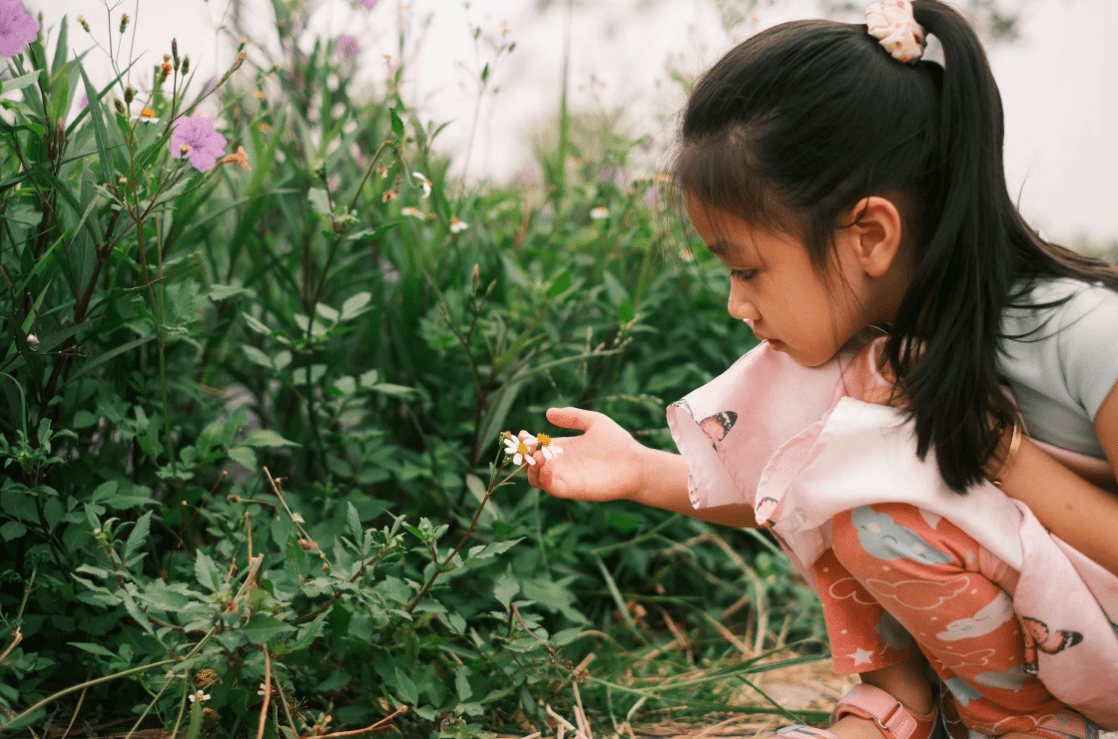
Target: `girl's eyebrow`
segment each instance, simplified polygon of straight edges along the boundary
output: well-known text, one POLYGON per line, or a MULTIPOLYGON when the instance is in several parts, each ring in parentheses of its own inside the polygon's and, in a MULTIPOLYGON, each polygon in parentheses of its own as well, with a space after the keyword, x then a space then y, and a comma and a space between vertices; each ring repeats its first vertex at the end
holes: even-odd
POLYGON ((725 240, 719 239, 707 245, 708 251, 717 256, 723 256, 734 248, 733 244, 725 240))

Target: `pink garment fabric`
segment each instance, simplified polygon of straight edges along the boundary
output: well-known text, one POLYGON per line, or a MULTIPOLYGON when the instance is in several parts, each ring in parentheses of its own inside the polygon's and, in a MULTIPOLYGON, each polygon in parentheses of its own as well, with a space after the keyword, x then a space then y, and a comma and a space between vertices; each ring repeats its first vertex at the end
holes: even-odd
POLYGON ((667 414, 670 431, 688 464, 691 500, 696 509, 744 502, 754 506, 757 521, 773 530, 796 568, 818 592, 811 566, 832 547, 830 520, 845 511, 881 503, 904 503, 948 520, 1018 575, 1012 602, 1018 620, 1030 619, 1081 635, 1075 646, 1051 654, 1042 651, 1037 655, 1038 677, 1055 698, 1109 730, 1118 729, 1118 625, 1118 578, 1045 530, 1027 508, 987 483, 961 497, 942 484, 932 452, 922 461, 916 456, 914 436, 900 411, 860 400, 868 388, 887 384, 874 365, 876 342, 861 342, 821 367, 806 369, 764 343, 744 356, 724 373, 670 406, 667 414))

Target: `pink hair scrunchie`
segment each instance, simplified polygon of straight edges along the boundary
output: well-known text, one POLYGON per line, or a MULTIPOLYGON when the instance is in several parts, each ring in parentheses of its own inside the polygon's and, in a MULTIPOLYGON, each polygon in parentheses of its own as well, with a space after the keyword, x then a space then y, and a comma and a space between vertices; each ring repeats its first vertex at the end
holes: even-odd
POLYGON ((923 54, 926 43, 924 29, 914 18, 911 0, 886 0, 869 6, 866 10, 866 20, 868 33, 878 39, 881 46, 895 59, 903 63, 913 63, 919 60, 923 54))

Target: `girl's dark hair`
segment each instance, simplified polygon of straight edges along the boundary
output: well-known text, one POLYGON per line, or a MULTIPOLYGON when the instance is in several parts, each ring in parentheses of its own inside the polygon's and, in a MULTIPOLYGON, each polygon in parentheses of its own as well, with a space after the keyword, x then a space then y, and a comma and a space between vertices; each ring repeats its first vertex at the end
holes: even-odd
POLYGON ((982 479, 983 468, 1016 411, 1001 389, 996 363, 1002 311, 1024 296, 1032 277, 1067 276, 1118 288, 1118 270, 1045 241, 1023 221, 1007 191, 1003 165, 1003 113, 1000 96, 980 42, 966 20, 940 0, 914 0, 915 19, 942 44, 944 64, 924 59, 912 65, 895 61, 861 25, 818 20, 787 23, 758 34, 732 49, 700 79, 686 106, 674 172, 677 187, 707 206, 731 212, 756 226, 797 234, 804 242, 815 268, 823 274, 834 251, 834 235, 842 216, 869 194, 892 196, 903 217, 904 243, 916 251, 917 268, 890 328, 884 352, 914 421, 920 458, 933 446, 944 482, 959 494, 982 479))

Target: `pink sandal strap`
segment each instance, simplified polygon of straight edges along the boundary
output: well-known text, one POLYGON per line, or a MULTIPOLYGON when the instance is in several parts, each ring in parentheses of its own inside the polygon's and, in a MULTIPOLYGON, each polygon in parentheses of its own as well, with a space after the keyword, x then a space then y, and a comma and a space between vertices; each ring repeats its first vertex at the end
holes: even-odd
POLYGON ((922 715, 914 713, 887 692, 871 685, 863 683, 855 687, 839 700, 830 716, 832 725, 844 715, 850 715, 874 721, 887 739, 927 739, 933 734, 938 712, 934 707, 931 712, 922 715))

